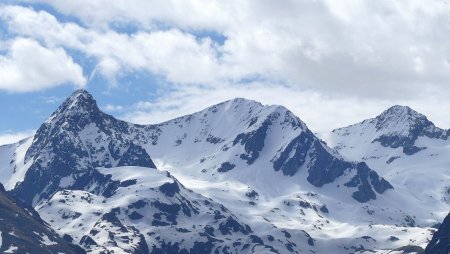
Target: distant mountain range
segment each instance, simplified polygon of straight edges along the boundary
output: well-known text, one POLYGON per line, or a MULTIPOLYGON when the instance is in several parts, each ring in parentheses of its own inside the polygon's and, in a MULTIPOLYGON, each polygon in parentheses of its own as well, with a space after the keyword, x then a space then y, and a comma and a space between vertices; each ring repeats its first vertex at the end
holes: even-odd
MULTIPOLYGON (((282 106, 266 106, 254 101, 238 98, 215 105, 196 113, 153 125, 138 125, 124 122, 102 112, 91 95, 86 90, 77 90, 43 123, 34 136, 13 144, 0 147, 0 181, 9 193, 1 192, 11 200, 17 200, 15 209, 27 209, 40 228, 30 239, 29 245, 46 253, 123 253, 422 253, 426 247, 427 253, 448 253, 448 246, 441 240, 449 236, 447 220, 438 228, 450 209, 450 148, 449 132, 434 126, 426 117, 405 106, 394 106, 376 117, 348 127, 338 129, 319 139, 298 117, 282 106)), ((7 226, 0 222, 3 239, 0 250, 22 246, 20 242, 8 240, 22 221, 12 221, 7 226)))

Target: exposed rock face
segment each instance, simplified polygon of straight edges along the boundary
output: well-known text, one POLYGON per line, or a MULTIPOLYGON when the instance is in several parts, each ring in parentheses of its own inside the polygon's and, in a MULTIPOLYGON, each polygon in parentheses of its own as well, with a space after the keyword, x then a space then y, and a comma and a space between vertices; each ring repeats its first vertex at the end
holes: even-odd
POLYGON ((421 137, 426 137, 434 139, 447 139, 448 135, 446 131, 437 127, 423 115, 406 106, 402 106, 396 105, 386 110, 381 114, 374 118, 346 127, 334 130, 333 134, 341 136, 356 135, 367 136, 366 138, 373 143, 379 143, 382 147, 397 148, 402 148, 404 154, 408 155, 412 155, 426 148, 416 146, 417 139, 421 137))
POLYGON ((446 254, 450 253, 450 215, 448 215, 444 220, 438 229, 433 236, 432 240, 430 242, 427 246, 424 253, 427 254, 446 254))
POLYGON ((8 249, 14 253, 34 253, 38 254, 51 253, 61 253, 82 254, 86 252, 83 249, 63 239, 51 229, 47 225, 32 208, 14 199, 7 194, 0 184, 0 234, 1 241, 0 252, 5 253, 8 249))
POLYGON ((144 128, 117 120, 110 116, 100 111, 91 95, 84 90, 78 90, 60 106, 56 112, 40 127, 34 137, 33 143, 26 154, 25 161, 32 163, 26 174, 24 179, 13 192, 15 196, 29 204, 37 204, 40 200, 50 198, 56 191, 66 188, 84 189, 96 185, 96 192, 104 192, 108 184, 106 178, 95 172, 95 168, 99 167, 132 166, 156 167, 147 152, 137 144, 148 140, 142 138, 144 128))

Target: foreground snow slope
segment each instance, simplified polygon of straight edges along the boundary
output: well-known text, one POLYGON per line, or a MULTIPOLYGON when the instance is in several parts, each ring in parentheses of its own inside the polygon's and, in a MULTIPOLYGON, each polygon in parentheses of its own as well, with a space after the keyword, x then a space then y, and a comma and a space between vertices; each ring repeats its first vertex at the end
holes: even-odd
MULTIPOLYGON (((111 176, 111 181, 117 182, 107 195, 99 195, 81 190, 67 190, 59 191, 48 200, 39 204, 36 208, 45 220, 49 221, 51 225, 62 233, 70 235, 91 253, 102 253, 106 251, 122 253, 209 253, 217 251, 221 253, 282 253, 288 251, 286 248, 290 243, 281 231, 269 228, 265 231, 257 231, 239 221, 228 209, 212 200, 188 190, 166 172, 162 172, 152 168, 134 167, 100 168, 99 173, 111 176)), ((307 245, 307 235, 303 234, 296 237, 307 245)))

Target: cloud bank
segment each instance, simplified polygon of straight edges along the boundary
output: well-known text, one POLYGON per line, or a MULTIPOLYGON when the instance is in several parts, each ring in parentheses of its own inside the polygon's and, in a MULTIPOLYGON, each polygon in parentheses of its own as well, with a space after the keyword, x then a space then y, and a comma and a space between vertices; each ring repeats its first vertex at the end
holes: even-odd
MULTIPOLYGON (((450 122, 436 108, 449 108, 444 95, 450 93, 450 47, 447 42, 450 29, 450 6, 444 1, 433 0, 426 3, 418 0, 342 1, 323 0, 319 1, 301 0, 276 1, 262 0, 232 0, 228 1, 208 0, 187 1, 179 0, 90 1, 86 0, 74 1, 39 0, 0 7, 0 19, 12 38, 3 42, 7 53, 2 56, 0 72, 15 69, 9 81, 3 81, 0 90, 27 92, 69 83, 78 86, 93 85, 85 77, 99 75, 109 80, 111 86, 121 90, 117 78, 144 72, 161 79, 162 93, 152 101, 143 101, 129 108, 125 118, 141 122, 164 118, 156 115, 158 111, 165 116, 183 113, 206 106, 210 103, 236 96, 247 97, 267 103, 281 103, 310 121, 312 126, 334 126, 370 116, 395 103, 406 103, 425 113, 429 113, 439 123, 450 126, 450 122), (24 61, 13 46, 22 41, 26 41, 33 51, 40 52, 42 61, 54 63, 45 65, 37 61, 24 61), (73 60, 73 54, 94 60, 94 68, 89 74, 85 66, 73 60), (49 8, 41 10, 35 7, 36 2, 49 8), (60 67, 55 73, 53 66, 60 67)), ((116 111, 113 105, 109 105, 110 111, 116 111)))

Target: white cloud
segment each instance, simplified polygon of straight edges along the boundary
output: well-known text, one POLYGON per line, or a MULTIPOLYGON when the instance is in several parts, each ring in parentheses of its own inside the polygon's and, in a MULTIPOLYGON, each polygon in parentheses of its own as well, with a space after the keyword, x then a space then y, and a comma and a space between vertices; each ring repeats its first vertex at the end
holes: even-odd
POLYGON ((42 100, 44 102, 47 104, 58 104, 64 101, 65 98, 58 97, 54 96, 49 96, 47 97, 43 97, 42 100))
POLYGON ((100 31, 84 28, 73 23, 61 23, 52 15, 43 11, 37 12, 31 9, 17 6, 5 6, 0 9, 0 15, 6 22, 12 32, 21 36, 28 36, 39 40, 50 46, 67 47, 80 51, 90 57, 94 57, 98 62, 96 70, 113 82, 118 74, 128 71, 148 71, 166 77, 168 81, 175 83, 195 84, 202 83, 212 83, 222 79, 228 79, 231 74, 222 72, 219 65, 215 45, 208 39, 197 40, 195 36, 176 29, 148 32, 141 32, 131 35, 116 32, 112 30, 100 31))
POLYGON ((71 1, 41 0, 52 5, 64 14, 76 16, 88 27, 95 30, 108 31, 117 24, 137 24, 141 31, 137 36, 128 37, 118 34, 101 34, 104 40, 90 39, 90 45, 104 45, 102 56, 118 49, 113 55, 115 60, 127 67, 134 68, 143 64, 155 73, 165 75, 171 83, 212 83, 227 80, 233 81, 254 76, 272 80, 279 80, 296 87, 313 89, 330 94, 341 93, 367 97, 401 96, 405 98, 414 96, 424 85, 447 89, 450 76, 450 48, 447 44, 450 27, 450 6, 441 1, 396 1, 383 0, 379 1, 340 1, 324 0, 320 1, 294 0, 280 2, 267 0, 193 1, 176 0, 94 1, 83 0, 71 1), (200 30, 212 30, 227 37, 224 45, 216 46, 207 41, 197 42, 187 33, 200 30), (176 27, 172 30, 158 31, 158 24, 176 27), (123 47, 130 55, 126 56, 120 52, 123 47), (176 28, 180 28, 188 32, 178 33, 176 28), (115 47, 107 45, 113 39, 115 47), (136 56, 136 51, 144 56, 136 56))
POLYGON ((72 58, 61 48, 55 48, 49 49, 42 46, 37 42, 30 39, 18 38, 10 43, 10 47, 8 52, 5 56, 0 56, 0 90, 4 90, 14 92, 26 92, 44 89, 67 83, 72 83, 80 87, 84 86, 86 82, 80 66, 73 62, 72 58))
POLYGON ((225 2, 216 0, 197 0, 193 1, 179 0, 135 0, 131 1, 127 0, 118 0, 114 1, 102 0, 91 1, 87 0, 75 1, 42 0, 38 2, 49 3, 59 11, 65 14, 79 17, 85 24, 106 27, 112 23, 118 22, 127 24, 131 22, 138 23, 148 29, 156 29, 155 23, 162 23, 184 28, 209 29, 216 29, 227 26, 227 24, 232 17, 232 12, 227 10, 233 7, 225 2))
POLYGON ((35 134, 35 131, 33 130, 27 130, 29 131, 16 132, 0 133, 0 145, 12 144, 19 141, 23 139, 31 136, 35 134))
POLYGON ((71 1, 40 0, 52 5, 58 12, 80 19, 82 25, 72 22, 64 22, 49 13, 18 6, 0 6, 0 16, 12 34, 38 41, 45 47, 71 49, 96 61, 95 73, 100 73, 120 88, 115 81, 117 76, 130 74, 136 71, 146 71, 164 79, 170 93, 161 93, 156 101, 136 104, 134 114, 125 116, 131 120, 141 122, 161 120, 198 110, 211 104, 237 96, 251 98, 270 104, 283 104, 300 116, 314 130, 321 131, 327 128, 334 128, 373 116, 393 104, 407 104, 428 115, 443 127, 450 126, 449 121, 441 109, 450 109, 450 104, 444 95, 450 93, 450 47, 448 43, 450 31, 450 6, 441 1, 433 0, 426 3, 418 0, 343 1, 325 0, 318 1, 300 0, 277 1, 263 0, 201 0, 193 1, 179 0, 89 1, 85 0, 71 1), (216 42, 212 39, 198 34, 212 32, 224 37, 225 42, 216 42), (136 32, 130 34, 119 31, 128 26, 136 27, 136 32))

